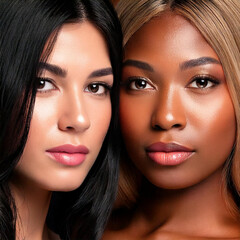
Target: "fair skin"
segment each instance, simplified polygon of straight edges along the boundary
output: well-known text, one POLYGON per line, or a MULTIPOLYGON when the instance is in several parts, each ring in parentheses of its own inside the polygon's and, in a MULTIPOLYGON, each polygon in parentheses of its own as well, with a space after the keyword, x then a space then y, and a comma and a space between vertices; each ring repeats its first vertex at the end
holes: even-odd
POLYGON ((40 64, 38 89, 28 138, 24 151, 16 168, 10 184, 16 203, 18 216, 17 221, 17 239, 38 240, 59 239, 48 230, 45 223, 52 191, 72 191, 80 186, 88 173, 98 155, 109 126, 111 115, 111 103, 109 90, 114 82, 107 47, 103 37, 99 31, 89 22, 62 25, 58 37, 51 53, 46 63, 40 64), (56 146, 61 148, 56 150, 56 146))
POLYGON ((182 17, 166 11, 163 15, 153 19, 137 31, 126 45, 120 100, 120 112, 122 133, 129 156, 138 170, 144 177, 144 192, 132 212, 124 214, 113 223, 110 219, 110 225, 102 239, 107 240, 160 240, 196 239, 200 240, 213 239, 240 239, 240 233, 238 216, 232 215, 226 205, 222 189, 222 174, 223 166, 232 149, 236 135, 236 127, 235 113, 220 60, 214 51, 194 26, 182 17))

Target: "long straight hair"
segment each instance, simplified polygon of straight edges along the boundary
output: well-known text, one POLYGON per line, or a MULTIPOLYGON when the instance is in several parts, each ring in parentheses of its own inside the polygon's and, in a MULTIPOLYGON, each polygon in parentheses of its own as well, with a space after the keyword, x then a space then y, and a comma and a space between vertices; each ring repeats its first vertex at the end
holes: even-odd
MULTIPOLYGON (((240 211, 240 26, 240 0, 148 0, 141 0, 135 1, 121 0, 117 6, 117 10, 122 27, 124 38, 123 42, 125 46, 134 33, 138 30, 151 19, 160 15, 165 11, 171 11, 182 16, 193 24, 200 32, 219 57, 222 65, 231 97, 234 107, 237 125, 236 139, 231 153, 229 157, 226 161, 225 167, 223 171, 223 188, 227 196, 231 196, 226 198, 228 204, 230 208, 235 214, 239 215, 240 211), (231 197, 235 201, 232 205, 231 197)), ((132 168, 127 161, 122 161, 120 168, 125 169, 120 175, 119 194, 119 202, 125 203, 130 206, 137 200, 136 186, 137 178, 129 180, 129 175, 132 175, 132 168), (131 174, 126 171, 130 168, 131 174)))
MULTIPOLYGON (((122 37, 119 23, 113 8, 108 0, 0 0, 0 7, 0 240, 14 240, 16 236, 16 210, 14 200, 9 189, 9 181, 20 158, 24 149, 28 135, 36 93, 36 78, 40 61, 46 61, 56 41, 58 32, 62 25, 66 23, 89 21, 100 31, 106 42, 114 76, 114 82, 111 94, 112 108, 112 118, 109 129, 98 158, 80 189, 63 196, 62 214, 71 213, 67 218, 73 227, 64 228, 63 234, 66 238, 72 235, 73 228, 76 239, 99 239, 109 213, 115 195, 118 167, 118 122, 117 118, 118 112, 118 95, 121 60, 122 37), (72 201, 64 201, 70 197, 72 201), (82 223, 78 225, 74 223, 82 223)), ((53 209, 51 215, 54 220, 57 215, 53 209)), ((59 221, 59 225, 64 222, 59 221)))

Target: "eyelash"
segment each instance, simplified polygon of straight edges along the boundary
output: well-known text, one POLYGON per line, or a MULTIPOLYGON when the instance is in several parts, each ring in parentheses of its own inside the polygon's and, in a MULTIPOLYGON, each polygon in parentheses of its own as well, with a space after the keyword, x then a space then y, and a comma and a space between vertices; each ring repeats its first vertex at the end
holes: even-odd
POLYGON ((216 79, 211 76, 207 75, 199 75, 195 76, 191 81, 190 84, 188 84, 189 88, 204 90, 208 90, 207 89, 216 87, 219 83, 220 84, 219 80, 216 79), (197 80, 202 80, 207 81, 207 85, 204 87, 192 87, 189 85, 193 84, 193 83, 199 81, 197 80), (213 84, 209 87, 206 87, 209 83, 213 84))
MULTIPOLYGON (((112 85, 110 85, 105 82, 94 82, 87 85, 87 87, 83 90, 86 92, 88 92, 94 95, 101 96, 106 95, 111 91, 112 87, 112 85), (99 92, 99 87, 103 87, 105 92, 99 93, 92 92, 92 90, 85 90, 93 86, 95 85, 98 86, 97 92, 98 90, 99 92)), ((43 78, 39 77, 41 78, 37 78, 37 83, 41 84, 40 83, 41 81, 44 82, 44 86, 45 88, 45 84, 48 83, 52 85, 52 89, 44 90, 39 90, 38 84, 36 87, 37 91, 38 92, 42 94, 43 93, 47 93, 51 91, 56 90, 57 88, 53 82, 53 80, 47 78, 43 78)))
POLYGON ((132 77, 127 78, 127 81, 121 83, 121 85, 126 87, 129 90, 134 90, 134 91, 154 89, 154 88, 148 79, 147 79, 143 77, 136 76, 132 76, 132 77), (146 87, 142 88, 137 88, 136 83, 138 82, 136 81, 141 81, 145 83, 147 87, 147 85, 151 86, 147 88, 146 87), (132 87, 131 86, 134 82, 135 84, 135 89, 132 87))
MULTIPOLYGON (((220 82, 211 76, 207 75, 198 75, 191 79, 191 81, 190 84, 186 85, 190 88, 195 89, 206 90, 210 88, 214 88, 216 85, 220 84, 220 82), (204 87, 197 87, 199 86, 193 87, 193 86, 191 87, 190 85, 199 80, 202 80, 207 81, 207 85, 204 87), (210 83, 213 84, 209 87, 205 87, 210 83)), ((145 78, 136 76, 132 76, 134 77, 129 77, 126 82, 124 82, 120 85, 125 86, 129 90, 136 90, 134 91, 145 90, 154 89, 154 88, 150 82, 149 84, 149 80, 145 78), (135 84, 135 89, 131 87, 131 84, 135 83, 139 80, 143 81, 147 84, 145 85, 149 85, 152 87, 144 88, 137 88, 135 84)))
POLYGON ((85 92, 89 92, 91 94, 99 96, 105 96, 109 94, 111 92, 112 86, 105 82, 95 82, 91 83, 85 88, 85 92), (104 92, 100 93, 95 93, 91 91, 86 91, 86 89, 87 89, 92 86, 94 85, 98 86, 98 91, 99 89, 99 87, 103 87, 104 88, 104 92))
POLYGON ((49 92, 53 90, 55 90, 58 88, 55 86, 55 82, 54 84, 53 80, 47 78, 43 78, 39 77, 38 79, 37 77, 37 87, 36 85, 37 92, 41 93, 45 93, 49 92), (44 86, 45 88, 45 84, 48 83, 52 85, 52 89, 44 90, 39 90, 38 83, 39 85, 41 81, 44 82, 44 86))

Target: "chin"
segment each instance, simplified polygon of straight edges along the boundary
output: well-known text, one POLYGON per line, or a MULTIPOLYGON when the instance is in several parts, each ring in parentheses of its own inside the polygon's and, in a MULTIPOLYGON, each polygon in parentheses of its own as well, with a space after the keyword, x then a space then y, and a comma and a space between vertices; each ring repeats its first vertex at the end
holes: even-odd
POLYGON ((176 190, 185 189, 196 185, 201 182, 201 179, 193 178, 187 178, 183 176, 176 176, 176 175, 172 177, 170 176, 165 176, 159 177, 159 175, 157 176, 146 176, 147 180, 156 187, 159 188, 171 190, 176 190))
POLYGON ((67 185, 60 187, 56 190, 54 191, 67 192, 74 191, 75 190, 81 186, 81 184, 79 185, 74 185, 76 186, 71 185, 67 185))
POLYGON ((75 190, 80 187, 83 181, 79 182, 75 181, 76 182, 72 181, 58 181, 58 183, 56 184, 52 184, 43 188, 48 189, 50 191, 52 191, 67 192, 75 190))
POLYGON ((73 174, 70 176, 69 174, 61 175, 55 174, 57 175, 52 175, 51 178, 46 179, 46 178, 42 181, 40 183, 41 188, 51 192, 54 191, 58 191, 63 192, 72 191, 80 187, 86 177, 85 174, 79 174, 77 175, 73 174))
POLYGON ((155 187, 168 190, 178 190, 187 188, 193 186, 190 184, 186 184, 179 182, 160 182, 162 183, 156 182, 151 182, 151 181, 149 182, 155 186, 155 187))

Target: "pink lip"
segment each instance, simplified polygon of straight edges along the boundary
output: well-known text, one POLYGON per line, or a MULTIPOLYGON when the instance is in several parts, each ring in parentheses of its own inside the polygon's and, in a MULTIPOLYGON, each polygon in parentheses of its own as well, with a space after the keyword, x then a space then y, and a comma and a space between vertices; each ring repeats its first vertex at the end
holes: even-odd
POLYGON ((158 164, 166 166, 171 166, 178 165, 187 160, 195 151, 184 146, 174 143, 166 143, 158 142, 153 144, 146 148, 146 151, 149 158, 158 164))
POLYGON ((86 156, 89 152, 88 148, 82 145, 76 146, 68 144, 64 145, 53 148, 46 150, 46 152, 51 158, 60 163, 64 165, 71 166, 76 166, 80 164, 85 160, 86 156))

